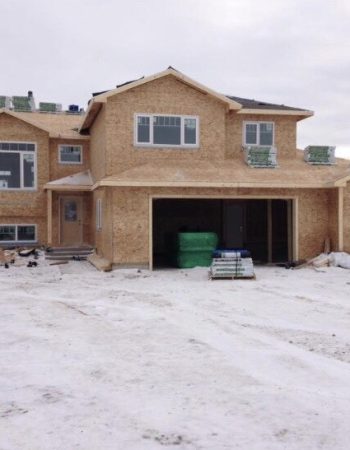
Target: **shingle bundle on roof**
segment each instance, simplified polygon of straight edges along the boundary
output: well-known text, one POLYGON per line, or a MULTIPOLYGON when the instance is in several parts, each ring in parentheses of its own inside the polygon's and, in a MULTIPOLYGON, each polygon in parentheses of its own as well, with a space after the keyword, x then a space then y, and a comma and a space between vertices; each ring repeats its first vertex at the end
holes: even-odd
POLYGON ((335 147, 325 146, 307 146, 304 151, 304 158, 307 163, 314 165, 332 165, 336 163, 335 154, 335 147))

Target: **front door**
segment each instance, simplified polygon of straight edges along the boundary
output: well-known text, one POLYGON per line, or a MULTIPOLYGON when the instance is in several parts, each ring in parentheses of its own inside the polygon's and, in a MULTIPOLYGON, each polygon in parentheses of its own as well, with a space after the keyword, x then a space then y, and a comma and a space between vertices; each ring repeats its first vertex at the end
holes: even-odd
POLYGON ((76 196, 62 196, 60 199, 60 245, 82 245, 82 197, 76 196))

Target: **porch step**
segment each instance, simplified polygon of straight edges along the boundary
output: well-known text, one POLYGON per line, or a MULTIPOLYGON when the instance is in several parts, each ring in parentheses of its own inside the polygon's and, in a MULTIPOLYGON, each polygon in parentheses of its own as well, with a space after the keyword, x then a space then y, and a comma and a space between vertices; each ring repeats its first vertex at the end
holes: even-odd
POLYGON ((48 260, 86 260, 88 256, 92 254, 94 250, 92 247, 86 246, 80 247, 50 247, 46 249, 45 254, 45 259, 48 260))

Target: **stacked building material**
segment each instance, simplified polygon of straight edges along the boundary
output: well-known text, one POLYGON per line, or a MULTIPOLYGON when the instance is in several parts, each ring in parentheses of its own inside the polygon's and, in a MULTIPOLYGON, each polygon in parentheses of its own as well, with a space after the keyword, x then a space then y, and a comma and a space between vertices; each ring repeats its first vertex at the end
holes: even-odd
POLYGON ((254 278, 254 267, 253 262, 251 257, 242 257, 250 253, 244 250, 242 251, 228 250, 226 251, 221 251, 221 257, 216 257, 218 251, 214 252, 214 257, 212 263, 210 267, 209 276, 211 279, 224 278, 229 278, 233 279, 242 278, 254 278))
POLYGON ((249 166, 257 168, 273 168, 277 166, 277 149, 273 146, 268 146, 254 145, 250 146, 244 146, 245 160, 249 166))
POLYGON ((48 112, 55 113, 62 112, 62 105, 60 104, 45 102, 40 102, 39 105, 39 111, 42 112, 48 112))
POLYGON ((176 252, 177 266, 180 268, 192 268, 198 266, 205 267, 209 267, 212 261, 212 254, 218 243, 218 238, 216 233, 210 232, 185 232, 183 233, 178 233, 177 238, 177 254, 176 252))
POLYGON ((336 163, 335 156, 335 147, 327 146, 307 146, 304 151, 304 160, 310 164, 317 165, 332 165, 336 163))

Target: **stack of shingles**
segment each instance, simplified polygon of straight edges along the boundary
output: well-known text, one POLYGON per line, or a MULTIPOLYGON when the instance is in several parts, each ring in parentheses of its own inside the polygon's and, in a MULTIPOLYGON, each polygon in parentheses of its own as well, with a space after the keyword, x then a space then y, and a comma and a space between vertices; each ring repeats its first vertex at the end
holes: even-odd
POLYGON ((211 279, 216 278, 254 278, 254 265, 249 253, 245 250, 218 250, 214 252, 213 256, 212 264, 210 268, 209 275, 211 279))

